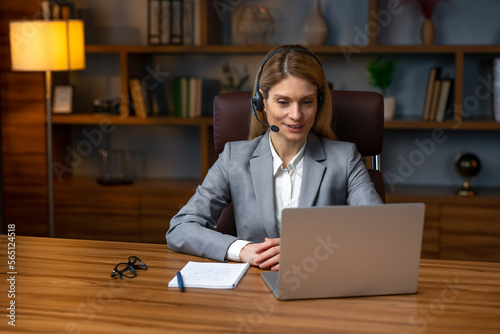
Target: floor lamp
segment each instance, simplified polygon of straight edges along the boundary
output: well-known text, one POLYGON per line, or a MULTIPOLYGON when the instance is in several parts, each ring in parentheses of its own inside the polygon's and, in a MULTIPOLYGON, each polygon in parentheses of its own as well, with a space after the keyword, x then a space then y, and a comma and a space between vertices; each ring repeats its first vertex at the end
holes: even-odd
POLYGON ((45 94, 47 119, 46 123, 47 129, 48 196, 49 214, 49 235, 54 238, 54 211, 53 188, 52 155, 52 124, 51 120, 52 106, 52 71, 61 71, 79 70, 85 68, 84 23, 80 20, 32 20, 28 21, 10 21, 10 43, 12 66, 12 71, 24 71, 45 72, 45 94))

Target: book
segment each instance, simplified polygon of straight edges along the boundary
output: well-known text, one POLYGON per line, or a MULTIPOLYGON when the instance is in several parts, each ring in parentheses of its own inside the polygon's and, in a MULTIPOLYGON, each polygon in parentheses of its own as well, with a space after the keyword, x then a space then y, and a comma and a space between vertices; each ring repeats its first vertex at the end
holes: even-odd
POLYGON ((165 1, 162 1, 160 5, 161 6, 160 10, 161 20, 161 26, 159 39, 162 45, 163 44, 169 44, 170 42, 170 7, 169 2, 165 1))
POLYGON ((169 108, 168 101, 166 93, 165 86, 162 80, 161 81, 157 81, 151 90, 151 104, 152 114, 156 116, 164 116, 168 115, 169 108))
POLYGON ((433 86, 432 93, 432 97, 430 110, 430 114, 428 120, 429 121, 434 121, 436 116, 437 106, 438 103, 441 86, 442 80, 440 79, 436 79, 433 86))
POLYGON ((51 16, 53 20, 57 20, 61 19, 61 6, 58 4, 52 4, 51 8, 52 12, 52 14, 51 16))
POLYGON ((496 58, 493 60, 492 79, 492 102, 493 118, 496 122, 500 122, 500 58, 496 58))
POLYGON ((451 96, 450 92, 452 84, 452 80, 450 79, 442 79, 441 82, 439 96, 436 108, 436 112, 434 120, 437 121, 444 121, 445 117, 445 112, 447 107, 449 103, 450 96, 451 96))
POLYGON ((160 44, 161 38, 161 34, 160 19, 159 15, 161 15, 160 2, 159 0, 151 0, 147 3, 149 4, 148 23, 149 24, 148 31, 148 41, 150 45, 156 45, 160 44))
POLYGON ((170 3, 171 4, 170 11, 171 11, 170 18, 173 20, 170 23, 170 44, 175 45, 183 45, 183 33, 184 29, 183 20, 184 16, 183 15, 183 7, 184 5, 183 0, 171 0, 170 3))
POLYGON ((174 116, 179 117, 188 117, 189 105, 189 85, 190 77, 175 77, 173 81, 173 87, 174 109, 174 116))
POLYGON ((214 99, 220 92, 220 81, 215 79, 209 79, 205 78, 201 79, 201 83, 200 92, 201 96, 200 99, 199 116, 204 117, 208 117, 213 116, 213 107, 214 99))
POLYGON ((72 19, 71 18, 71 7, 68 5, 61 5, 61 19, 66 20, 72 19))
POLYGON ((51 18, 51 13, 50 4, 48 0, 42 0, 40 3, 41 9, 41 13, 43 21, 44 20, 50 20, 51 18))
POLYGON ((198 46, 202 44, 202 24, 201 26, 202 18, 202 0, 194 0, 194 4, 193 23, 193 45, 194 45, 198 46))
POLYGON ((184 28, 183 35, 183 44, 186 45, 193 45, 193 40, 194 18, 194 5, 193 1, 190 1, 184 0, 183 13, 184 17, 183 18, 183 30, 184 28))
POLYGON ((181 77, 175 77, 173 80, 173 90, 172 88, 173 94, 173 115, 176 117, 182 117, 182 109, 181 88, 181 77))
POLYGON ((190 118, 194 118, 198 116, 198 102, 200 90, 201 83, 201 79, 195 78, 189 78, 189 82, 188 107, 187 116, 190 118))
POLYGON ((148 109, 146 104, 147 100, 147 95, 144 87, 142 87, 139 79, 129 79, 130 92, 134 108, 135 114, 138 118, 147 118, 148 113, 148 109))
POLYGON ((430 120, 432 104, 433 95, 434 89, 434 85, 435 81, 438 77, 440 72, 440 68, 436 67, 434 67, 430 69, 429 73, 427 86, 426 93, 424 108, 422 120, 426 121, 430 120))
MULTIPOLYGON (((202 262, 197 262, 189 261, 180 271, 184 287, 216 289, 234 289, 247 271, 250 266, 250 263, 224 263, 202 262)), ((177 276, 173 276, 175 277, 168 283, 168 287, 178 288, 177 276)))
POLYGON ((215 97, 220 91, 220 81, 215 79, 187 77, 175 77, 173 84, 174 116, 186 118, 207 117, 213 115, 213 101, 215 97))

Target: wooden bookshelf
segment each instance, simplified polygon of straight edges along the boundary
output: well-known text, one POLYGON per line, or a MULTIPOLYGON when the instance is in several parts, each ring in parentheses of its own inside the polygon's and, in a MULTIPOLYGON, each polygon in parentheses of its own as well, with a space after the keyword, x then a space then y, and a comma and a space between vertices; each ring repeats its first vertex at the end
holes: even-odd
MULTIPOLYGON (((309 49, 317 54, 343 54, 347 51, 351 51, 355 54, 457 54, 461 53, 468 54, 477 54, 500 53, 500 45, 432 45, 428 46, 420 45, 346 45, 342 46, 336 45, 326 45, 322 46, 310 46, 309 49)), ((180 54, 184 53, 189 54, 195 53, 202 54, 265 54, 278 45, 237 46, 229 45, 181 46, 160 46, 138 45, 86 45, 86 53, 105 53, 146 54, 180 54)))
POLYGON ((79 114, 73 114, 69 115, 52 115, 52 124, 83 124, 81 125, 88 124, 88 125, 95 124, 100 124, 103 122, 108 122, 117 125, 171 125, 208 127, 213 125, 213 118, 209 117, 195 118, 162 117, 155 117, 139 118, 134 116, 124 117, 112 115, 79 114))
MULTIPOLYGON (((391 55, 436 54, 453 56, 454 62, 454 120, 451 124, 429 122, 420 125, 418 121, 410 120, 412 122, 401 123, 397 120, 386 124, 388 129, 428 129, 436 126, 448 129, 467 130, 498 130, 497 123, 490 121, 473 121, 461 122, 463 112, 462 108, 464 79, 465 55, 500 54, 500 45, 432 45, 428 46, 418 45, 377 45, 371 42, 367 45, 334 45, 314 46, 309 48, 315 53, 326 57, 330 55, 347 55, 352 58, 361 55, 391 55), (455 125, 460 122, 460 126, 455 125)), ((119 54, 122 104, 121 116, 124 117, 129 114, 128 104, 126 100, 128 96, 128 80, 134 67, 144 67, 145 61, 142 57, 157 54, 191 55, 196 54, 201 55, 220 54, 225 55, 229 54, 238 55, 265 54, 275 47, 274 45, 252 46, 214 45, 192 46, 159 46, 137 45, 87 45, 87 52, 98 54, 115 53, 119 54)))

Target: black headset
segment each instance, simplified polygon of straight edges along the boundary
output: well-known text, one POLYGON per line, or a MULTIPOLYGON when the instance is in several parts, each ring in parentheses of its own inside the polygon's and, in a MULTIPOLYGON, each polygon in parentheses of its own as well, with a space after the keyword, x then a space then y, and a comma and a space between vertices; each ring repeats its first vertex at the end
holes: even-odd
MULTIPOLYGON (((271 58, 276 54, 293 50, 301 51, 310 55, 317 61, 322 69, 322 65, 318 58, 312 53, 306 49, 299 48, 293 47, 285 47, 275 51, 267 56, 261 65, 258 73, 256 82, 255 87, 255 92, 254 96, 251 100, 252 109, 258 121, 260 121, 257 116, 255 110, 261 111, 262 112, 264 108, 264 99, 262 94, 259 89, 260 79, 262 71, 267 61, 271 58)), ((318 105, 317 109, 319 110, 322 108, 324 100, 324 87, 322 86, 319 91, 317 99, 318 99, 318 105)), ((270 125, 264 124, 268 126, 270 125)))

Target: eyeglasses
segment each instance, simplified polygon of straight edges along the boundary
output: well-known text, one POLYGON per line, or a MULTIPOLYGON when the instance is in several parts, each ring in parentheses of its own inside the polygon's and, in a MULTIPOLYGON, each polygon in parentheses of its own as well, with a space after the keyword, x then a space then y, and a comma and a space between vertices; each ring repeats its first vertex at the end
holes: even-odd
POLYGON ((123 276, 129 278, 133 278, 137 276, 136 270, 147 270, 146 264, 136 256, 130 256, 128 259, 128 263, 122 262, 117 264, 113 270, 111 274, 111 278, 118 278, 123 279, 123 276))

